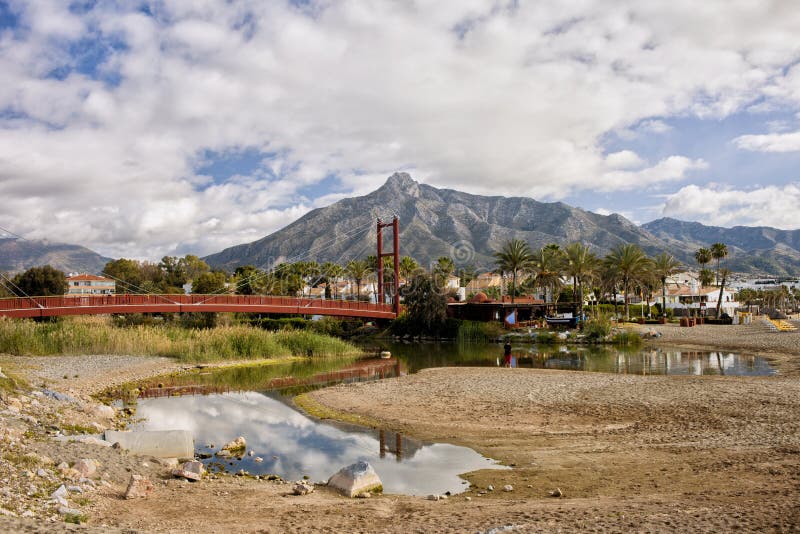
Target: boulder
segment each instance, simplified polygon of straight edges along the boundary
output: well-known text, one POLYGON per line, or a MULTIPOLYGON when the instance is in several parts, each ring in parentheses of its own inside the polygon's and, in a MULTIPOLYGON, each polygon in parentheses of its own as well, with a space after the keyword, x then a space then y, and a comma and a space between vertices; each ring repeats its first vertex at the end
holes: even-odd
POLYGON ((232 452, 241 451, 243 454, 246 447, 246 441, 244 437, 240 436, 225 445, 220 449, 224 451, 230 451, 232 452))
POLYGON ((105 434, 105 440, 112 443, 119 443, 122 448, 134 453, 162 458, 192 458, 194 454, 194 442, 191 432, 183 430, 149 431, 119 431, 107 430, 105 434))
POLYGON ((90 412, 93 416, 106 419, 113 419, 117 413, 113 407, 101 404, 92 407, 90 412))
POLYGON ((314 486, 310 484, 306 483, 297 483, 292 490, 295 495, 306 495, 314 491, 314 486))
POLYGON ((133 474, 130 480, 124 496, 125 499, 145 498, 153 491, 154 487, 151 481, 147 478, 141 475, 133 474))
POLYGON ((363 492, 382 492, 383 487, 380 479, 377 474, 368 462, 360 461, 343 468, 328 479, 327 485, 335 489, 345 496, 353 497, 363 492))
POLYGON ((96 473, 98 465, 98 461, 91 459, 81 459, 74 464, 71 468, 79 473, 81 477, 89 478, 96 473))
POLYGON ((181 477, 190 480, 197 481, 201 479, 205 471, 202 462, 196 461, 190 461, 184 463, 178 468, 172 470, 172 476, 181 477))

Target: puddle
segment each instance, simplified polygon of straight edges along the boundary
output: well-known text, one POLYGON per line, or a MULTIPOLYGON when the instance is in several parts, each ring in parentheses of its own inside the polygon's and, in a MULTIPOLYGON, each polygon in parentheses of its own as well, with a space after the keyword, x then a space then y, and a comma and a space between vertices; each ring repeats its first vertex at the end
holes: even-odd
POLYGON ((210 471, 238 472, 241 468, 254 475, 277 474, 288 480, 297 480, 307 476, 313 481, 324 481, 341 468, 360 460, 368 461, 380 476, 386 493, 417 495, 459 493, 469 488, 459 474, 485 468, 508 469, 468 448, 442 443, 424 443, 393 433, 343 427, 314 420, 294 409, 280 393, 243 392, 140 399, 137 405, 137 415, 145 419, 131 428, 139 430, 187 430, 193 433, 197 453, 211 453, 239 435, 246 437, 248 451, 253 449, 254 455, 227 459, 215 456, 202 460, 210 471), (215 444, 215 450, 206 449, 207 444, 215 444))

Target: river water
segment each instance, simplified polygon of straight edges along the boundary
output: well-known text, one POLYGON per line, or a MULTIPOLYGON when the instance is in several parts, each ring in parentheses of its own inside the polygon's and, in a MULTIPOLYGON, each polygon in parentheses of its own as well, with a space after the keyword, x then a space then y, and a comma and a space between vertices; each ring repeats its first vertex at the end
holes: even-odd
MULTIPOLYGON (((504 467, 468 448, 441 443, 424 443, 392 432, 319 421, 299 412, 290 401, 294 394, 333 383, 380 379, 415 372, 425 368, 448 366, 502 366, 502 346, 495 344, 414 344, 393 343, 366 347, 370 351, 391 350, 392 358, 388 360, 378 358, 292 362, 288 364, 242 367, 211 372, 207 371, 160 379, 144 390, 136 414, 142 418, 134 429, 151 430, 185 429, 193 433, 197 453, 208 457, 203 460, 209 470, 235 472, 242 470, 255 475, 275 474, 294 481, 305 476, 314 481, 326 480, 340 468, 360 460, 370 462, 381 477, 386 492, 416 495, 464 492, 468 485, 459 475, 473 470, 504 467), (214 455, 224 443, 243 435, 252 454, 237 458, 223 458, 214 455)), ((625 350, 603 347, 571 346, 547 346, 513 345, 512 366, 519 367, 639 374, 722 375, 769 375, 775 372, 764 358, 725 351, 689 351, 664 348, 625 350)))

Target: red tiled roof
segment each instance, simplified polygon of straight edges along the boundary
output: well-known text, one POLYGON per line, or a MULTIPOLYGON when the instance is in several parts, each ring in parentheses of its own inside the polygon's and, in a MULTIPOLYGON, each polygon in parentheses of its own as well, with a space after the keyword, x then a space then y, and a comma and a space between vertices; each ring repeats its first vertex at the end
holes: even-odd
POLYGON ((92 275, 84 273, 78 275, 67 277, 67 281, 103 281, 112 282, 112 280, 101 276, 92 275))

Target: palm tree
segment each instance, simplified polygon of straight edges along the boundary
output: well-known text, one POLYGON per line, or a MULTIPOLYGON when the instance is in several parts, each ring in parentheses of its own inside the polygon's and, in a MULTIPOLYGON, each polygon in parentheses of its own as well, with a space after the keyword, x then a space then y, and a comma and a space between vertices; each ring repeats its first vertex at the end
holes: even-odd
POLYGON ((720 317, 720 312, 723 295, 724 288, 727 278, 730 274, 730 270, 724 267, 719 274, 722 276, 720 286, 719 294, 716 309, 716 318, 719 319, 720 317))
POLYGON ((325 279, 326 283, 326 293, 329 293, 335 300, 336 296, 336 289, 338 280, 343 274, 343 269, 339 264, 331 262, 325 262, 321 267, 321 278, 325 279), (333 287, 333 291, 330 290, 331 286, 333 287))
POLYGON ((359 300, 361 293, 361 284, 371 271, 371 266, 367 260, 351 260, 345 268, 345 270, 348 276, 355 281, 357 288, 356 300, 359 300))
POLYGON ((712 260, 711 251, 707 248, 701 248, 696 251, 694 256, 696 261, 700 265, 701 269, 712 260))
POLYGON ((399 263, 399 269, 401 277, 409 283, 413 275, 417 273, 421 268, 418 262, 409 256, 402 256, 399 263))
POLYGON ((727 246, 723 243, 713 243, 710 250, 711 253, 711 257, 716 260, 717 264, 716 269, 716 281, 719 286, 720 280, 720 260, 728 256, 728 251, 727 246))
POLYGON ((549 289, 549 293, 554 303, 558 300, 557 293, 562 284, 563 254, 558 245, 548 245, 537 251, 533 256, 532 261, 535 285, 545 290, 545 300, 547 300, 547 293, 549 289))
POLYGON ((498 268, 501 272, 505 272, 510 273, 512 277, 511 293, 511 302, 514 302, 517 284, 517 279, 519 274, 529 269, 531 265, 532 254, 529 245, 524 241, 516 238, 510 240, 503 244, 500 251, 494 253, 495 260, 498 268))
POLYGON ((700 270, 699 276, 699 280, 701 287, 705 286, 709 286, 713 283, 714 279, 714 273, 709 269, 704 268, 700 270))
POLYGON ((455 264, 452 258, 446 256, 442 256, 437 259, 433 267, 433 271, 434 279, 439 287, 444 287, 447 283, 448 278, 455 272, 455 264))
POLYGON ((592 279, 596 274, 598 266, 598 257, 590 251, 589 247, 578 242, 576 242, 567 246, 564 250, 565 264, 564 262, 565 273, 573 279, 573 288, 577 288, 577 301, 576 312, 579 317, 583 317, 583 283, 592 279))
POLYGON ((655 276, 660 280, 662 288, 662 317, 666 318, 666 282, 668 278, 680 272, 681 267, 681 263, 671 255, 665 252, 659 253, 661 254, 656 255, 653 261, 653 268, 655 276))
POLYGON ((634 244, 625 244, 617 247, 610 252, 606 257, 604 261, 617 271, 619 277, 622 282, 624 294, 624 313, 626 321, 630 319, 629 312, 629 294, 630 284, 643 278, 648 269, 648 265, 650 261, 640 247, 634 244))

